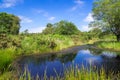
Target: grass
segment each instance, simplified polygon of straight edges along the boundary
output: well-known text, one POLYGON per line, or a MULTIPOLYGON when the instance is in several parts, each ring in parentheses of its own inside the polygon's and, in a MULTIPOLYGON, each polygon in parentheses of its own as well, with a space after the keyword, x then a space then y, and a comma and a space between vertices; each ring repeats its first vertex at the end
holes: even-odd
POLYGON ((108 49, 116 51, 120 51, 120 42, 112 41, 99 41, 101 42, 96 42, 95 45, 99 48, 104 49, 108 49))
POLYGON ((94 69, 96 68, 87 69, 83 67, 80 69, 77 67, 72 67, 65 69, 63 78, 62 76, 61 78, 61 76, 57 74, 57 71, 56 74, 57 76, 56 77, 50 76, 52 77, 47 77, 46 72, 44 72, 44 76, 42 77, 41 77, 38 75, 36 75, 36 77, 31 76, 31 74, 28 69, 25 68, 24 74, 23 72, 19 77, 14 75, 13 74, 12 72, 8 72, 4 74, 1 76, 0 75, 0 80, 118 80, 120 79, 120 75, 119 73, 114 75, 113 73, 106 74, 105 70, 102 68, 102 70, 101 68, 99 72, 94 69))
POLYGON ((0 52, 0 69, 1 73, 2 73, 7 70, 10 66, 11 63, 15 57, 14 56, 15 52, 16 52, 14 48, 10 47, 12 48, 5 49, 1 49, 0 52))
POLYGON ((75 68, 71 68, 73 67, 70 68, 65 70, 64 73, 64 77, 60 77, 60 75, 57 75, 57 72, 56 74, 57 76, 56 77, 52 77, 52 76, 48 78, 46 74, 46 71, 43 78, 40 78, 37 74, 35 78, 32 77, 30 73, 26 68, 24 72, 20 77, 19 80, 119 80, 120 76, 119 74, 117 75, 115 76, 117 77, 113 77, 114 75, 112 73, 108 75, 107 76, 104 70, 105 69, 101 69, 99 73, 96 71, 92 69, 90 70, 88 70, 83 67, 82 69, 78 69, 77 67, 75 68))

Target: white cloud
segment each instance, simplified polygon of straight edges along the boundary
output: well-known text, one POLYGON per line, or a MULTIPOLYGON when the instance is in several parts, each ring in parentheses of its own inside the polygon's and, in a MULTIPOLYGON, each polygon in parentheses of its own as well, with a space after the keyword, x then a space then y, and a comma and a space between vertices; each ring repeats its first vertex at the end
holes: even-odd
POLYGON ((0 3, 0 8, 9 8, 14 6, 18 4, 19 3, 23 2, 23 0, 2 0, 2 3, 0 3))
POLYGON ((44 12, 43 15, 44 17, 48 17, 49 16, 48 12, 44 12))
POLYGON ((44 11, 46 10, 38 9, 33 9, 34 12, 40 14, 41 14, 45 17, 48 17, 49 16, 48 12, 44 11))
POLYGON ((75 5, 71 8, 71 11, 74 11, 81 7, 81 5, 85 4, 83 3, 85 2, 80 0, 76 0, 74 1, 75 5))
POLYGON ((89 31, 91 28, 87 25, 82 25, 80 28, 81 31, 89 31))
POLYGON ((78 7, 78 5, 76 5, 72 7, 71 10, 71 11, 75 11, 78 7))
POLYGON ((56 17, 51 17, 47 20, 53 21, 55 18, 56 17))
POLYGON ((36 13, 40 14, 45 17, 48 19, 46 20, 52 21, 57 17, 51 16, 50 16, 48 12, 44 10, 40 9, 33 9, 34 13, 36 13))
POLYGON ((44 11, 39 9, 35 9, 33 10, 37 13, 43 13, 44 11))
POLYGON ((34 21, 29 18, 24 16, 17 16, 21 19, 21 23, 30 23, 34 21))
POLYGON ((47 27, 38 27, 36 28, 32 28, 28 29, 28 32, 31 33, 40 33, 47 27))
POLYGON ((80 0, 76 0, 73 2, 80 5, 84 4, 84 2, 80 0))
POLYGON ((85 19, 83 20, 86 22, 90 22, 94 21, 93 16, 92 18, 92 13, 89 13, 85 19))

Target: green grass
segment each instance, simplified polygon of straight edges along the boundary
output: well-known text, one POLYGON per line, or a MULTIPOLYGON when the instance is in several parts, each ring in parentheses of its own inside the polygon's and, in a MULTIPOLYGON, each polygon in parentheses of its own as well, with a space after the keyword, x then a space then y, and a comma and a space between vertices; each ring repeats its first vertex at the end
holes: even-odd
POLYGON ((11 63, 15 57, 14 56, 15 52, 16 54, 15 48, 11 47, 12 48, 5 49, 1 49, 0 52, 0 69, 1 73, 5 71, 9 68, 11 63))
MULTIPOLYGON (((64 77, 60 77, 59 74, 58 76, 56 72, 57 77, 56 75, 56 77, 52 77, 52 75, 49 79, 46 75, 46 71, 43 78, 40 78, 37 74, 35 78, 37 80, 115 80, 113 79, 118 80, 119 80, 120 76, 119 74, 115 76, 111 73, 108 75, 107 76, 104 70, 105 69, 101 69, 99 73, 96 71, 92 69, 90 70, 85 69, 84 66, 82 69, 78 69, 77 67, 75 68, 70 68, 65 70, 64 73, 64 77)), ((25 79, 30 80, 34 80, 30 73, 26 68, 25 71, 20 77, 19 80, 27 80, 25 79)))
POLYGON ((118 51, 120 51, 120 42, 112 41, 103 41, 99 42, 96 42, 95 45, 99 48, 104 49, 108 49, 118 51))

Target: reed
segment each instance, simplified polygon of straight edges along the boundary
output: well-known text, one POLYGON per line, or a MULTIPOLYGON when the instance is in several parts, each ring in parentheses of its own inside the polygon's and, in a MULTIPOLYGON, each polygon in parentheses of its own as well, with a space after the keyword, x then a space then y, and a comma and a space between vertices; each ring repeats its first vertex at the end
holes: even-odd
POLYGON ((56 73, 57 76, 55 77, 52 76, 48 78, 45 71, 44 76, 45 77, 41 78, 37 75, 36 76, 34 79, 30 74, 28 70, 28 73, 25 69, 25 73, 24 71, 23 75, 20 76, 20 80, 27 80, 25 79, 30 80, 115 80, 113 79, 118 80, 119 80, 120 76, 120 74, 119 74, 116 76, 111 73, 112 74, 106 75, 104 68, 103 70, 102 68, 98 74, 98 72, 93 70, 94 69, 90 69, 90 70, 83 67, 80 69, 76 67, 77 68, 72 67, 70 68, 65 70, 64 72, 64 76, 62 77, 56 73))

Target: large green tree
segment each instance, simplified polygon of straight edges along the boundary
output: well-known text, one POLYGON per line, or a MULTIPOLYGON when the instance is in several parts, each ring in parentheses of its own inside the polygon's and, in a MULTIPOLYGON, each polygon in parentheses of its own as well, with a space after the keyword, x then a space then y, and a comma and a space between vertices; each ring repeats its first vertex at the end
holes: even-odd
POLYGON ((45 29, 44 29, 42 33, 45 34, 54 34, 67 35, 78 34, 80 32, 75 25, 71 22, 66 21, 62 20, 61 21, 54 24, 49 23, 47 24, 45 29))
POLYGON ((105 24, 106 24, 103 29, 108 30, 109 30, 117 37, 117 41, 120 41, 120 0, 95 0, 93 8, 93 16, 95 20, 95 21, 104 23, 105 24))
POLYGON ((79 33, 79 31, 75 25, 71 22, 65 21, 63 20, 57 23, 55 23, 55 33, 57 34, 66 35, 70 35, 79 33))
POLYGON ((18 34, 19 33, 20 25, 20 19, 16 16, 12 14, 8 14, 3 12, 1 13, 0 14, 0 35, 1 33, 8 34, 18 34))

